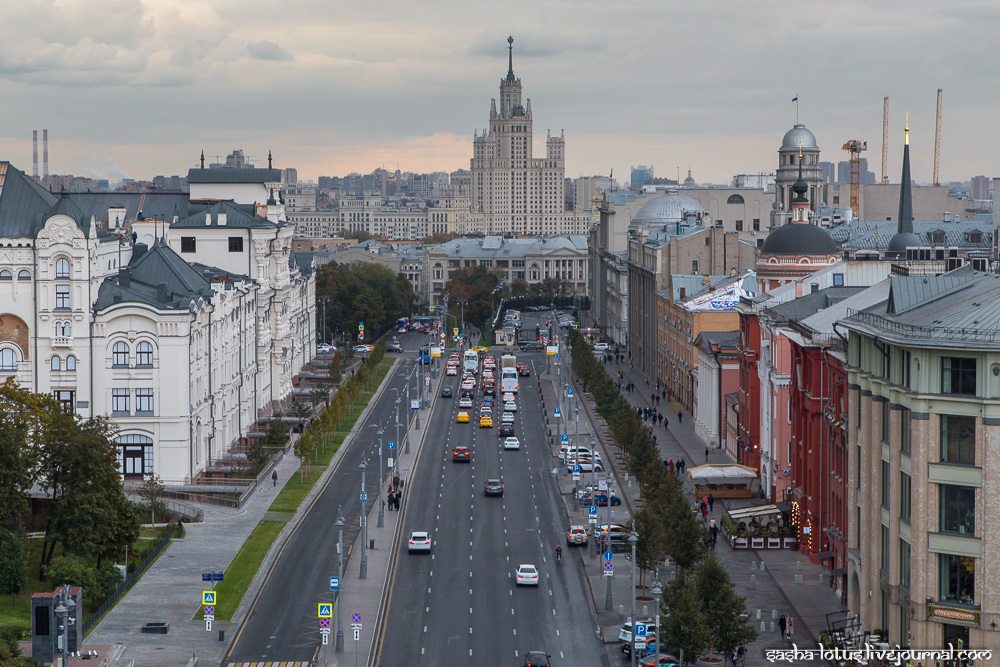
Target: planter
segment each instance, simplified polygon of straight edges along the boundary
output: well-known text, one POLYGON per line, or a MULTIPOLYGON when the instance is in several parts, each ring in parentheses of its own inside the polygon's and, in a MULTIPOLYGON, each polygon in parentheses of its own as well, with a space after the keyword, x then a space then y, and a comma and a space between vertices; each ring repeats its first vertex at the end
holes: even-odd
POLYGON ((761 537, 762 538, 752 537, 751 540, 751 549, 765 549, 765 538, 761 537))
POLYGON ((767 540, 767 549, 778 549, 782 548, 782 542, 781 538, 776 538, 769 537, 767 540))
POLYGON ((783 548, 788 549, 797 549, 797 538, 791 537, 782 538, 783 544, 783 548))
POLYGON ((734 539, 732 545, 734 549, 748 549, 748 542, 747 538, 741 537, 732 538, 734 539))

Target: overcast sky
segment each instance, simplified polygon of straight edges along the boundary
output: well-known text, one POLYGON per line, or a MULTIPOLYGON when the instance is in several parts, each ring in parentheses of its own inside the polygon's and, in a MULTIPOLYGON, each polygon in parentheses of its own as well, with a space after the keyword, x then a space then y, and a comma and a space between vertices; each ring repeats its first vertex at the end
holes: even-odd
POLYGON ((889 175, 899 179, 904 111, 910 112, 913 177, 919 181, 931 180, 936 88, 944 88, 941 181, 998 175, 1000 96, 994 43, 1000 28, 1000 3, 990 0, 791 1, 675 0, 507 0, 501 3, 452 0, 383 0, 377 3, 310 0, 10 0, 0 23, 0 61, 3 158, 31 173, 31 130, 49 128, 50 172, 112 178, 186 174, 203 148, 210 160, 242 147, 260 167, 271 149, 277 167, 298 167, 300 180, 384 168, 418 171, 468 169, 473 131, 487 126, 490 103, 507 68, 506 36, 514 35, 514 69, 533 105, 536 155, 544 152, 545 130, 566 131, 567 176, 611 173, 625 182, 630 165, 654 165, 657 176, 674 176, 690 167, 697 182, 726 183, 735 173, 774 172, 782 134, 795 122, 794 96, 800 96, 800 118, 816 135, 825 161, 847 159, 840 147, 847 139, 867 140, 870 170, 881 172, 882 99, 890 96, 889 175))

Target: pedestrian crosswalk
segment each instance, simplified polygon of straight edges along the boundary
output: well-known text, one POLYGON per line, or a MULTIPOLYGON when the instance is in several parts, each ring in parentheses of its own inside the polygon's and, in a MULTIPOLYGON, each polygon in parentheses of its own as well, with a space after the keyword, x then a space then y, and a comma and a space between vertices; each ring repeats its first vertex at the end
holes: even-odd
POLYGON ((258 661, 256 662, 231 662, 227 663, 227 667, 310 667, 313 663, 310 661, 258 661))

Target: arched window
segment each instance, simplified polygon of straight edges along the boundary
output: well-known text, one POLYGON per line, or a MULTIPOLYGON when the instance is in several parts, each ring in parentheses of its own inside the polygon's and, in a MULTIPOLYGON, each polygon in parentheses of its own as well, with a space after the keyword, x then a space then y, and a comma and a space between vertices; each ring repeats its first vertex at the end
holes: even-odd
POLYGON ((61 371, 61 361, 59 356, 53 356, 51 359, 51 371, 61 371))
POLYGON ((727 204, 744 204, 745 201, 742 195, 738 194, 731 194, 727 200, 727 204))
POLYGON ((72 334, 72 326, 70 321, 63 322, 55 322, 55 335, 59 337, 70 337, 72 334))
POLYGON ((64 258, 59 258, 56 262, 56 279, 70 279, 70 264, 68 260, 64 258))
POLYGON ((70 371, 76 371, 76 359, 74 355, 69 355, 66 359, 65 370, 70 371))
POLYGON ((7 269, 2 269, 4 270, 0 270, 0 281, 10 281, 13 279, 13 275, 11 271, 7 269))
POLYGON ((0 348, 0 371, 13 371, 17 369, 18 356, 15 350, 9 347, 0 348))
POLYGON ((119 367, 122 366, 128 367, 129 363, 129 348, 127 344, 123 342, 116 342, 113 347, 113 366, 119 367))
POLYGON ((18 272, 18 280, 22 280, 27 281, 31 279, 30 271, 23 269, 18 272))
POLYGON ((136 350, 136 365, 149 367, 153 365, 153 346, 148 342, 143 341, 143 342, 138 343, 136 350))
POLYGON ((119 472, 127 478, 141 478, 145 475, 153 474, 153 440, 147 436, 135 434, 119 435, 115 440, 118 450, 118 456, 119 472))

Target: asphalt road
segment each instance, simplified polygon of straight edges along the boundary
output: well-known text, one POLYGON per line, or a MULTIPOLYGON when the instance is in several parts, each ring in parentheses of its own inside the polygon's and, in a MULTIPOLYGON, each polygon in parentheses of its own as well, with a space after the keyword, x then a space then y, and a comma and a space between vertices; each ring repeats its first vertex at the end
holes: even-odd
MULTIPOLYGON (((402 362, 369 416, 367 421, 338 464, 335 470, 276 559, 261 588, 244 623, 237 633, 223 662, 286 661, 307 661, 315 659, 320 647, 319 623, 316 614, 316 602, 334 601, 334 596, 329 590, 329 577, 337 574, 336 548, 338 533, 335 523, 338 507, 342 507, 345 520, 344 537, 345 548, 352 544, 360 531, 361 506, 359 500, 361 477, 358 467, 364 454, 368 455, 370 465, 366 483, 370 506, 376 502, 378 487, 373 472, 378 469, 378 435, 367 425, 382 422, 386 441, 395 435, 396 387, 402 397, 400 416, 401 423, 408 416, 405 403, 407 376, 416 362, 415 351, 426 337, 409 333, 398 336, 406 351, 402 362)), ((415 379, 411 387, 411 397, 416 398, 415 379)), ((345 572, 350 558, 349 552, 345 559, 345 572)))
MULTIPOLYGON (((521 441, 520 451, 502 451, 496 428, 479 429, 477 418, 483 395, 478 384, 470 424, 457 424, 459 377, 447 377, 457 397, 439 401, 404 506, 404 540, 393 578, 387 619, 379 649, 379 665, 521 664, 527 650, 547 650, 554 665, 602 665, 607 657, 595 634, 595 620, 575 550, 565 548, 562 564, 554 563, 555 544, 565 544, 565 524, 553 472, 556 467, 545 441, 535 375, 521 379, 514 433, 521 441), (407 554, 405 539, 414 530, 429 530, 434 541, 431 555, 407 554), (540 571, 539 587, 517 587, 513 571, 519 563, 533 563, 540 571), (504 497, 484 497, 485 479, 499 476, 504 482, 504 497), (452 447, 465 444, 472 452, 472 464, 452 462, 452 447)), ((546 363, 544 353, 518 354, 518 360, 541 370, 546 363)))

